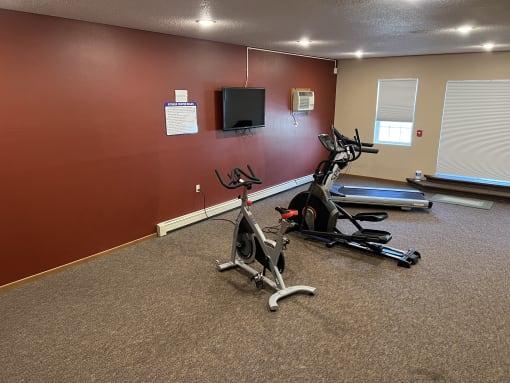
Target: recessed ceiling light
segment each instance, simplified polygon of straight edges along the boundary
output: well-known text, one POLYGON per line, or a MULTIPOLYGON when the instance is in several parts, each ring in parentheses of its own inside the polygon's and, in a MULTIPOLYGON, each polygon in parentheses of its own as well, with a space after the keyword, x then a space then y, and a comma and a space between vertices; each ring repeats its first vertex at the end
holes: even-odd
POLYGON ((311 44, 311 40, 307 39, 309 38, 304 38, 300 40, 299 39, 298 43, 303 46, 309 46, 311 44))
POLYGON ((195 21, 197 22, 197 23, 203 26, 210 26, 216 23, 216 21, 211 19, 200 19, 195 21))
POLYGON ((483 48, 487 51, 492 51, 493 47, 494 49, 495 44, 492 42, 487 42, 483 44, 483 48))
POLYGON ((457 28, 457 31, 462 34, 466 34, 470 33, 473 29, 473 27, 469 25, 464 25, 457 28))
POLYGON ((361 50, 359 50, 354 53, 356 57, 361 58, 363 57, 363 51, 361 50))

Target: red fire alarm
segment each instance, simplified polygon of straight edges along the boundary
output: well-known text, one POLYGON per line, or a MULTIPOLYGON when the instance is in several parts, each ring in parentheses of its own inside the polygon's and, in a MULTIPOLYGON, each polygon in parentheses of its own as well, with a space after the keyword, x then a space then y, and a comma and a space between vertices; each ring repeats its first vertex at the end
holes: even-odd
POLYGON ((423 131, 421 130, 417 130, 416 133, 417 137, 422 137, 423 131))

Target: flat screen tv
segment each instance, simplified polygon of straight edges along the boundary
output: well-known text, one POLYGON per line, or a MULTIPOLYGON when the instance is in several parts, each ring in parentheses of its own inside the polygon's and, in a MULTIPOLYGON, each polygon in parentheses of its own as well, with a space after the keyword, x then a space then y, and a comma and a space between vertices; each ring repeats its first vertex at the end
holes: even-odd
POLYGON ((224 130, 231 130, 257 128, 265 126, 265 88, 243 87, 223 87, 222 90, 223 129, 224 130))

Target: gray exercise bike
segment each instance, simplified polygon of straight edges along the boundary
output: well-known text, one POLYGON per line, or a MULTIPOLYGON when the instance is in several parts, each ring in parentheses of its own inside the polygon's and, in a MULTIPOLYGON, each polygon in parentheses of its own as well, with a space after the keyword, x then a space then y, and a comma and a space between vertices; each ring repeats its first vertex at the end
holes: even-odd
POLYGON ((278 300, 297 293, 305 293, 313 296, 317 290, 313 287, 301 285, 287 287, 284 282, 282 276, 285 266, 284 251, 289 241, 285 235, 288 229, 296 224, 289 219, 298 213, 297 211, 279 207, 274 208, 281 214, 279 229, 276 240, 267 239, 262 230, 257 223, 250 209, 251 203, 248 198, 248 192, 254 184, 262 184, 261 180, 255 175, 251 167, 247 165, 249 173, 237 168, 232 169, 228 175, 228 182, 224 181, 217 169, 215 172, 221 184, 228 189, 234 189, 242 187, 242 194, 237 197, 241 199, 241 207, 235 225, 230 261, 225 263, 217 261, 217 270, 222 271, 238 267, 247 272, 255 282, 258 288, 263 288, 265 283, 277 291, 269 297, 269 309, 275 312, 278 308, 278 300), (255 261, 259 262, 263 268, 262 273, 249 265, 255 261), (267 270, 271 273, 272 279, 265 275, 267 270))

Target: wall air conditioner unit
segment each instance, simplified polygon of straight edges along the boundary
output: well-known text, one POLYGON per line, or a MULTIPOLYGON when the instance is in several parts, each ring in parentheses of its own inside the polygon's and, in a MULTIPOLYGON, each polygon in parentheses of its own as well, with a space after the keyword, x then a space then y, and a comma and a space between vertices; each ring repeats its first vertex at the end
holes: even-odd
POLYGON ((292 94, 292 111, 310 111, 314 109, 314 92, 310 90, 294 90, 292 94))

